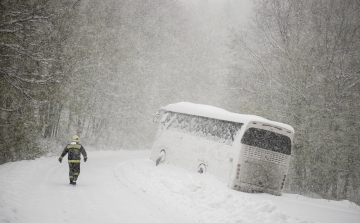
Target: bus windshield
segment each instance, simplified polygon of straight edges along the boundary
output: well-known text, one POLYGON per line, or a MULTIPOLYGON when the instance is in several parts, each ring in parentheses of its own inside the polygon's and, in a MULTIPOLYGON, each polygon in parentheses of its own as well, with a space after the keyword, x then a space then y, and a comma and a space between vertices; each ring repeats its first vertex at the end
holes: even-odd
POLYGON ((291 141, 289 137, 284 135, 273 132, 266 130, 254 128, 249 128, 244 134, 243 138, 242 139, 242 143, 247 145, 277 152, 289 155, 291 154, 291 141))

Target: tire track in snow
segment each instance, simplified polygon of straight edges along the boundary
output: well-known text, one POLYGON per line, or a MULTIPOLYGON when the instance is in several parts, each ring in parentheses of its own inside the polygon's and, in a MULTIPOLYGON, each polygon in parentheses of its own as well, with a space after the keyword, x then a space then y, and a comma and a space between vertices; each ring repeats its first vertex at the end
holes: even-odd
POLYGON ((177 222, 191 222, 191 220, 177 215, 178 216, 174 218, 174 211, 170 209, 165 207, 164 204, 159 204, 153 200, 155 198, 147 194, 146 190, 137 186, 127 178, 125 173, 124 171, 124 167, 130 164, 131 160, 127 162, 123 163, 115 167, 113 171, 115 177, 119 182, 121 184, 125 187, 127 188, 134 194, 146 202, 150 205, 154 207, 166 216, 169 216, 169 212, 172 215, 171 220, 177 222))

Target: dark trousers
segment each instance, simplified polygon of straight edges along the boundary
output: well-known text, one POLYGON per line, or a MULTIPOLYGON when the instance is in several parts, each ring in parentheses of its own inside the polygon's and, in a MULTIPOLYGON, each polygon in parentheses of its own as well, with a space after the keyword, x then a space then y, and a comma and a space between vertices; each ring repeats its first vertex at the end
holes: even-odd
POLYGON ((69 178, 71 182, 76 181, 80 173, 80 163, 69 163, 69 178))

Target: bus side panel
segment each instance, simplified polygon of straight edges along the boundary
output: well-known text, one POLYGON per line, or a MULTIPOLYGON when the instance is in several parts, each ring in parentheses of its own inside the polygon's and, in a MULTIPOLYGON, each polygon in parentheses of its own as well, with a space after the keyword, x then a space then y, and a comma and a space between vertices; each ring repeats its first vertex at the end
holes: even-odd
POLYGON ((165 163, 180 166, 193 172, 197 171, 200 164, 205 164, 207 172, 211 173, 224 182, 228 183, 232 167, 232 162, 230 162, 231 155, 232 153, 231 146, 220 143, 218 143, 201 138, 174 131, 168 131, 164 130, 160 137, 155 140, 153 145, 151 159, 155 161, 161 150, 165 150, 166 154, 165 163))

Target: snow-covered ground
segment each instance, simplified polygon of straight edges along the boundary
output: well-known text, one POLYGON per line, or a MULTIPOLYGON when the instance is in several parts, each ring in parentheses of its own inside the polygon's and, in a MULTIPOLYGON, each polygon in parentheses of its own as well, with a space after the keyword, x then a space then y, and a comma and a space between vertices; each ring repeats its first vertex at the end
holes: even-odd
POLYGON ((192 173, 178 167, 169 165, 156 166, 149 158, 150 154, 149 150, 141 151, 88 151, 88 162, 82 163, 80 176, 76 187, 70 186, 68 182, 68 166, 66 161, 61 164, 57 162, 57 157, 45 157, 30 161, 22 161, 0 165, 0 222, 22 222, 26 223, 55 222, 84 222, 88 223, 111 222, 145 222, 149 223, 162 222, 237 222, 242 223, 249 222, 289 222, 360 223, 360 207, 347 201, 332 201, 317 199, 312 199, 297 195, 285 194, 280 197, 264 194, 248 194, 232 190, 211 175, 192 173))

